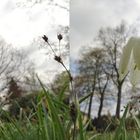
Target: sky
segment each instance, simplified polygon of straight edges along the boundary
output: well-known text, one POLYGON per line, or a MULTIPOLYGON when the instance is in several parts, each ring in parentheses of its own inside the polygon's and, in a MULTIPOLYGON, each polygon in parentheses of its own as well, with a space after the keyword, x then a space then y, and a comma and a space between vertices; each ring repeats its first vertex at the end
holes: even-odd
POLYGON ((70 35, 71 51, 71 55, 73 59, 78 59, 79 55, 79 50, 81 49, 82 51, 82 46, 84 46, 90 43, 97 34, 98 30, 102 27, 106 27, 109 26, 113 27, 120 24, 122 20, 124 20, 129 24, 139 24, 140 18, 140 1, 138 0, 89 0, 73 0, 71 1, 70 18, 70 35))
MULTIPOLYGON (((42 35, 47 34, 47 35, 52 42, 56 41, 57 39, 57 34, 61 32, 59 28, 60 24, 62 26, 69 26, 69 4, 68 0, 15 0, 1 0, 0 3, 0 37, 4 39, 7 44, 11 44, 14 47, 19 49, 23 49, 28 53, 31 60, 35 63, 35 67, 37 72, 42 78, 46 79, 46 78, 51 80, 53 76, 49 76, 55 74, 53 73, 59 71, 59 69, 62 69, 60 65, 56 63, 53 59, 53 55, 49 55, 45 56, 45 50, 41 50, 40 48, 40 44, 39 43, 43 44, 43 40, 41 38, 42 35), (46 73, 50 73, 48 77, 46 73)), ((68 64, 68 59, 67 62, 68 64)))

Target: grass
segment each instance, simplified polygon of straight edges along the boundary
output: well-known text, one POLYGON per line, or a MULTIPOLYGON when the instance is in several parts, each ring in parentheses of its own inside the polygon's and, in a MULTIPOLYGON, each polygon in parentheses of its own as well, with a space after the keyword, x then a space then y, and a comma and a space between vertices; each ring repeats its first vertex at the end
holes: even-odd
POLYGON ((42 86, 42 90, 38 95, 37 101, 37 105, 35 107, 35 112, 29 117, 25 115, 24 118, 14 119, 16 118, 10 117, 10 115, 6 112, 4 112, 6 117, 8 121, 2 121, 0 124, 0 140, 105 140, 103 139, 110 140, 136 140, 140 139, 140 124, 139 119, 134 116, 134 119, 137 125, 137 127, 135 131, 127 131, 126 128, 125 124, 127 113, 129 109, 129 106, 127 106, 122 118, 120 119, 120 123, 116 130, 112 132, 108 132, 98 133, 94 131, 87 131, 87 129, 88 123, 83 123, 82 116, 82 115, 79 109, 78 108, 77 114, 76 125, 76 129, 74 132, 74 126, 73 117, 75 117, 72 109, 71 106, 64 104, 63 100, 64 92, 63 93, 62 91, 60 95, 54 95, 52 94, 44 88, 43 84, 40 82, 42 86))

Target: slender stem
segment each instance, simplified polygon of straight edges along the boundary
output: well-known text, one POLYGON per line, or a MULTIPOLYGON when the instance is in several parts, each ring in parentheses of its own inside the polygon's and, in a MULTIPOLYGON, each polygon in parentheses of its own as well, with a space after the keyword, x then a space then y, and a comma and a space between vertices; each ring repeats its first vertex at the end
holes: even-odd
POLYGON ((61 57, 61 55, 60 44, 60 39, 59 41, 59 53, 61 57))
MULTIPOLYGON (((65 69, 69 76, 71 87, 72 92, 74 92, 73 84, 72 79, 73 81, 71 74, 63 62, 60 62, 65 69)), ((75 106, 77 102, 77 98, 76 93, 73 93, 74 97, 74 100, 75 106)))
POLYGON ((74 111, 75 117, 74 115, 75 118, 73 122, 74 126, 73 133, 73 138, 71 139, 75 140, 76 136, 76 125, 77 113, 77 109, 78 107, 77 102, 77 98, 76 93, 74 93, 73 83, 72 80, 73 80, 71 74, 63 62, 62 60, 61 62, 60 62, 63 67, 64 67, 67 72, 69 76, 71 87, 71 89, 73 96, 72 96, 74 101, 73 101, 75 109, 74 108, 75 113, 74 111))
POLYGON ((46 43, 50 46, 50 47, 55 56, 56 56, 56 54, 54 50, 49 42, 46 43))

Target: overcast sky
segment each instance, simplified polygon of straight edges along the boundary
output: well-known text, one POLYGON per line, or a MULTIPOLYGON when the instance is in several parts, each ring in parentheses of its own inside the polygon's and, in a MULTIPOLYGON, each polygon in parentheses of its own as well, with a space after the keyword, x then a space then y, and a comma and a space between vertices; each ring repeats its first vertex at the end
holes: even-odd
MULTIPOLYGON (((33 61, 37 62, 36 66, 40 74, 47 71, 53 71, 61 67, 55 63, 53 59, 49 58, 50 61, 46 61, 44 54, 44 50, 40 50, 34 46, 38 46, 37 43, 33 43, 36 39, 38 41, 39 36, 41 36, 46 33, 52 41, 56 40, 56 34, 61 31, 58 31, 58 26, 60 25, 69 26, 69 12, 65 8, 69 8, 69 0, 54 0, 51 2, 48 0, 4 0, 0 2, 0 36, 7 42, 18 48, 23 48, 27 50, 31 57, 33 61), (55 6, 59 4, 61 6, 55 6)), ((114 26, 118 24, 123 20, 125 20, 130 24, 137 22, 139 22, 140 16, 139 17, 140 9, 140 0, 116 0, 118 1, 110 0, 71 0, 70 5, 70 32, 71 60, 77 59, 79 55, 78 53, 80 48, 85 45, 91 42, 96 35, 98 30, 103 26, 114 26)), ((73 62, 72 65, 71 67, 74 67, 73 62)))
POLYGON ((50 72, 52 74, 60 69, 62 67, 53 60, 53 54, 52 56, 48 56, 49 58, 50 59, 46 59, 44 50, 39 49, 39 42, 42 35, 46 34, 52 42, 57 40, 57 33, 61 33, 61 32, 58 27, 60 25, 64 26, 68 26, 69 24, 69 13, 67 9, 69 9, 69 5, 68 0, 14 0, 1 0, 0 3, 0 36, 9 44, 19 49, 25 49, 26 51, 29 55, 31 59, 35 62, 37 71, 40 76, 45 79, 47 78, 48 80, 48 75, 45 73, 50 72))
POLYGON ((71 1, 70 20, 70 34, 71 42, 70 40, 71 46, 71 55, 73 59, 77 59, 79 56, 78 52, 81 47, 91 42, 96 35, 98 30, 102 27, 110 26, 114 26, 120 24, 122 20, 124 20, 129 24, 138 24, 140 16, 140 1, 138 0, 73 0, 71 1))

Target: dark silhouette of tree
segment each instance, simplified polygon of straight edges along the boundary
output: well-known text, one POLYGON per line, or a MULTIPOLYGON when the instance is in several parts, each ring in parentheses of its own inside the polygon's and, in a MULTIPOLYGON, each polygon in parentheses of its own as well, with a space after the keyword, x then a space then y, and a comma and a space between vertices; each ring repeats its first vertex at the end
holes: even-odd
POLYGON ((105 92, 107 88, 109 80, 109 75, 106 74, 105 78, 107 79, 103 79, 100 77, 98 77, 98 88, 100 96, 100 102, 98 112, 98 119, 100 119, 103 107, 104 98, 105 96, 105 92), (104 83, 101 82, 104 81, 104 83))
POLYGON ((20 87, 19 87, 17 83, 14 79, 15 78, 11 77, 9 82, 8 85, 9 85, 8 90, 8 94, 7 92, 9 99, 13 99, 21 97, 22 93, 22 91, 20 87))
POLYGON ((79 74, 75 79, 75 92, 80 93, 80 95, 87 94, 91 94, 89 98, 88 115, 89 119, 91 115, 91 109, 92 105, 93 97, 95 93, 98 94, 98 95, 100 99, 100 105, 98 113, 99 118, 100 116, 102 111, 103 105, 104 97, 108 82, 109 78, 107 74, 106 74, 104 70, 104 66, 107 60, 106 53, 106 51, 102 48, 94 48, 90 49, 87 49, 89 50, 83 53, 81 58, 78 63, 78 66, 79 74))
POLYGON ((135 30, 132 28, 127 26, 125 22, 123 22, 118 26, 113 28, 109 27, 105 28, 101 28, 99 31, 98 38, 99 43, 100 41, 100 45, 106 49, 109 57, 108 65, 109 69, 106 70, 106 74, 107 72, 110 76, 114 84, 117 89, 117 100, 116 113, 116 117, 119 118, 120 116, 121 99, 122 95, 122 88, 124 81, 126 77, 124 79, 120 80, 120 77, 118 69, 119 69, 119 64, 120 56, 122 52, 122 49, 126 43, 129 37, 133 35, 135 30))

